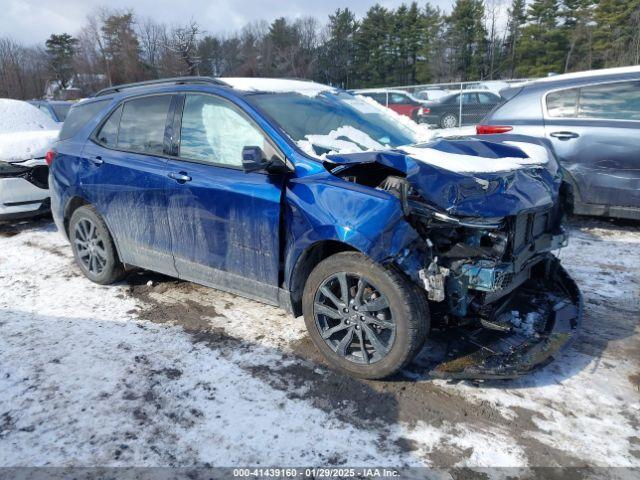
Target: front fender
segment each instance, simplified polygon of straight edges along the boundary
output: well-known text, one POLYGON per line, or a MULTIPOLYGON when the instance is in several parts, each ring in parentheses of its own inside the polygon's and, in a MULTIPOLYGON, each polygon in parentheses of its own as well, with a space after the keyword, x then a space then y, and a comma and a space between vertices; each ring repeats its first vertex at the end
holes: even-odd
POLYGON ((377 262, 387 262, 405 254, 405 250, 420 237, 405 219, 399 200, 389 193, 340 179, 327 174, 326 178, 294 179, 289 183, 286 193, 285 216, 286 233, 285 284, 290 286, 293 270, 302 253, 321 241, 333 241, 345 244, 365 254, 377 262))

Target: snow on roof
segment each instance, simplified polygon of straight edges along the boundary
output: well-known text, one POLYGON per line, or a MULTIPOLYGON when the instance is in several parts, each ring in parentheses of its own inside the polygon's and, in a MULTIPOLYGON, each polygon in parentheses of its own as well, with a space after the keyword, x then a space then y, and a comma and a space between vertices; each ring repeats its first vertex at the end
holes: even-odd
POLYGON ((333 87, 309 81, 284 79, 266 78, 236 77, 224 77, 218 79, 235 89, 246 91, 255 91, 277 93, 285 93, 292 92, 314 97, 321 93, 335 91, 333 87))
POLYGON ((0 99, 0 161, 20 161, 43 157, 50 146, 54 142, 58 135, 59 126, 52 119, 35 107, 26 102, 8 99, 0 99))
POLYGON ((527 158, 510 157, 490 158, 445 152, 428 146, 405 146, 398 149, 412 158, 435 166, 440 168, 459 173, 488 173, 512 171, 522 168, 544 165, 549 159, 546 149, 539 145, 521 142, 509 141, 504 144, 519 148, 526 154, 527 158))
POLYGON ((600 69, 577 72, 557 75, 555 75, 539 79, 532 80, 531 83, 539 83, 560 81, 608 75, 619 75, 629 73, 640 73, 640 65, 636 65, 637 66, 620 67, 604 69, 600 69))
POLYGON ((8 99, 0 99, 0 133, 52 130, 58 130, 59 128, 53 120, 35 106, 23 101, 8 99))

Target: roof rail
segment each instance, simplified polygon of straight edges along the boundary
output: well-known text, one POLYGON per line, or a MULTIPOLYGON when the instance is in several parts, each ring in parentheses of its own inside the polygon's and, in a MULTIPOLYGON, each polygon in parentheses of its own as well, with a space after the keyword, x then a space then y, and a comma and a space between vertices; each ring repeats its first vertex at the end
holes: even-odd
POLYGON ((132 83, 117 85, 99 90, 94 96, 96 97, 118 92, 119 92, 125 89, 166 84, 174 84, 178 85, 183 84, 210 84, 227 86, 224 82, 212 77, 200 76, 188 76, 184 77, 178 77, 159 79, 132 83))

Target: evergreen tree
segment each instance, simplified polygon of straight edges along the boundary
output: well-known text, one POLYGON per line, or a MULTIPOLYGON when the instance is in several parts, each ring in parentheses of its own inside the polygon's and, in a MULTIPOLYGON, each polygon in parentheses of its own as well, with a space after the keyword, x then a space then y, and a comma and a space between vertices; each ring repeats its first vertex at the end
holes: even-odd
POLYGON ((353 72, 354 38, 358 25, 353 12, 347 8, 343 9, 337 9, 334 13, 329 16, 328 37, 322 49, 321 55, 320 68, 322 75, 322 80, 333 85, 339 86, 343 88, 350 88, 353 81, 353 72))
POLYGON ((458 80, 464 81, 482 78, 485 71, 483 57, 486 50, 486 30, 483 23, 484 13, 484 5, 482 0, 456 0, 452 13, 447 19, 449 30, 448 34, 452 57, 452 72, 458 80))
POLYGON ((507 59, 507 75, 512 78, 515 76, 516 67, 518 58, 516 54, 522 28, 526 21, 526 4, 525 0, 513 0, 508 12, 507 31, 507 37, 505 41, 505 55, 507 59))
POLYGON ((551 73, 562 73, 565 68, 565 57, 567 49, 567 43, 566 32, 558 22, 559 5, 557 0, 534 0, 529 8, 527 16, 527 24, 523 27, 521 40, 516 46, 516 54, 519 60, 516 70, 517 75, 525 77, 543 77, 551 73))
POLYGON ((134 30, 134 19, 132 11, 120 14, 116 13, 110 15, 105 18, 101 29, 104 47, 104 53, 109 70, 109 76, 112 84, 131 82, 140 80, 142 75, 142 64, 140 58, 140 47, 137 35, 134 30))
POLYGON ((393 61, 393 56, 390 43, 391 31, 394 25, 389 10, 377 4, 371 7, 361 22, 355 37, 355 71, 361 86, 368 87, 388 85, 393 61))
POLYGON ((608 67, 620 65, 640 64, 640 0, 598 0, 594 12, 594 18, 597 26, 594 33, 594 47, 597 58, 597 67, 608 67))
POLYGON ((424 83, 442 80, 443 79, 449 79, 446 69, 445 50, 446 46, 444 38, 445 24, 445 18, 440 9, 427 3, 421 16, 420 21, 421 32, 420 39, 420 49, 418 53, 416 73, 418 83, 424 83))
POLYGON ((49 65, 51 70, 59 82, 62 89, 67 88, 69 81, 73 74, 73 67, 72 63, 78 42, 78 40, 66 33, 58 35, 53 34, 45 41, 46 51, 49 61, 49 65))

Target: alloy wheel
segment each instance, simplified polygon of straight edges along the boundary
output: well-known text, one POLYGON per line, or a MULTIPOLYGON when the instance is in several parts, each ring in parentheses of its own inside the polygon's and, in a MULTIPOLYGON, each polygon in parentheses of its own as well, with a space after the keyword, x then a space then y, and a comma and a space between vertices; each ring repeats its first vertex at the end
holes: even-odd
POLYGON ((396 333, 396 327, 387 297, 367 279, 355 273, 338 272, 325 279, 316 293, 314 301, 314 312, 315 322, 322 339, 335 353, 352 362, 362 364, 370 364, 382 360, 392 348, 396 333))
POLYGON ((104 238, 100 235, 96 226, 92 221, 86 218, 83 218, 76 223, 74 230, 74 244, 78 253, 78 257, 86 269, 94 275, 100 275, 107 264, 107 255, 104 238))

